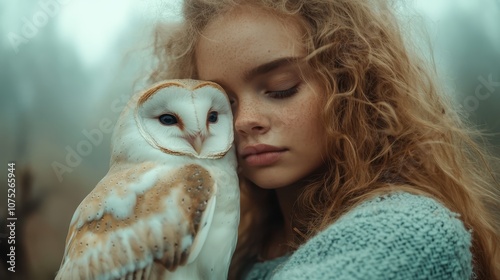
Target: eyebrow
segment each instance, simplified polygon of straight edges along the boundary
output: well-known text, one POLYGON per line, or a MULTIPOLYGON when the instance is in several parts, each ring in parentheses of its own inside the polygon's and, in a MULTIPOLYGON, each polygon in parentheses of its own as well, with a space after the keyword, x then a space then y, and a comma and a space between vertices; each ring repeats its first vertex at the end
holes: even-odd
POLYGON ((245 80, 249 80, 256 76, 265 74, 270 72, 276 69, 281 67, 286 66, 297 63, 299 61, 300 57, 282 57, 284 58, 279 58, 274 60, 258 66, 244 73, 245 80))

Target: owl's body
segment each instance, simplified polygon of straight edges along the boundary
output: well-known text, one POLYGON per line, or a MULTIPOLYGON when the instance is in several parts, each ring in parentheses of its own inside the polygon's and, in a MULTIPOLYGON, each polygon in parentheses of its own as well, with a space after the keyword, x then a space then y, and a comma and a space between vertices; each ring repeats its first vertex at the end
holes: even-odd
POLYGON ((63 262, 55 279, 226 279, 230 261, 236 245, 239 216, 239 193, 235 151, 232 145, 233 135, 230 105, 221 88, 212 83, 189 80, 166 81, 132 98, 119 119, 113 137, 113 147, 110 170, 76 210, 70 225, 63 262))

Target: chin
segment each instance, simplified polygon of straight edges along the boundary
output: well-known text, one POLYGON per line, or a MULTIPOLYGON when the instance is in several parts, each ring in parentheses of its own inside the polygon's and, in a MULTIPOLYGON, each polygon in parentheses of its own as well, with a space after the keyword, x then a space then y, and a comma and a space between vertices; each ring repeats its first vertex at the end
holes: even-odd
POLYGON ((285 183, 275 183, 271 182, 271 184, 268 180, 268 182, 264 182, 260 184, 254 181, 252 181, 254 184, 260 188, 270 190, 274 189, 278 189, 286 187, 289 184, 285 183))
POLYGON ((311 181, 315 181, 323 176, 326 171, 325 169, 325 165, 321 165, 314 168, 302 170, 292 170, 288 168, 286 170, 282 170, 271 168, 264 170, 260 170, 252 172, 243 172, 243 176, 257 186, 263 189, 278 189, 287 187, 292 186, 299 187, 304 186, 311 182, 311 181))
POLYGON ((290 174, 281 174, 277 172, 259 172, 259 174, 248 174, 244 174, 245 178, 260 188, 265 189, 277 189, 286 187, 291 185, 295 183, 300 180, 300 177, 295 174, 294 175, 290 174))

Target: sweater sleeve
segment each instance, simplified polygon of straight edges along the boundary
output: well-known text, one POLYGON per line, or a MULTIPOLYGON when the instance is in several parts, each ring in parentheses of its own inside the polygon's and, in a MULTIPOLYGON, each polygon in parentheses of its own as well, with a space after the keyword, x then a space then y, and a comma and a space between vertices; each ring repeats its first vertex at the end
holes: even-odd
POLYGON ((310 240, 295 252, 281 268, 275 272, 272 279, 411 279, 471 279, 472 273, 471 236, 456 215, 433 199, 406 193, 398 193, 380 197, 366 202, 355 208, 325 230, 310 240))

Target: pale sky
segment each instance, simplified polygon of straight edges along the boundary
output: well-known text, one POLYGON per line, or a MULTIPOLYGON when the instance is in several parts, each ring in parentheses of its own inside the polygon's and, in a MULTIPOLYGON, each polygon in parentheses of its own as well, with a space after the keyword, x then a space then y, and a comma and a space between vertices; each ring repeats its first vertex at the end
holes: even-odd
POLYGON ((60 14, 56 16, 57 20, 58 29, 62 38, 70 42, 76 49, 85 64, 92 65, 99 62, 108 53, 109 48, 113 46, 112 42, 125 31, 127 24, 131 17, 137 17, 142 18, 145 22, 152 21, 157 17, 162 17, 169 20, 178 20, 181 7, 181 0, 169 0, 167 4, 160 0, 155 1, 139 0, 73 0, 61 8, 60 14), (162 10, 161 15, 158 11, 162 10))

